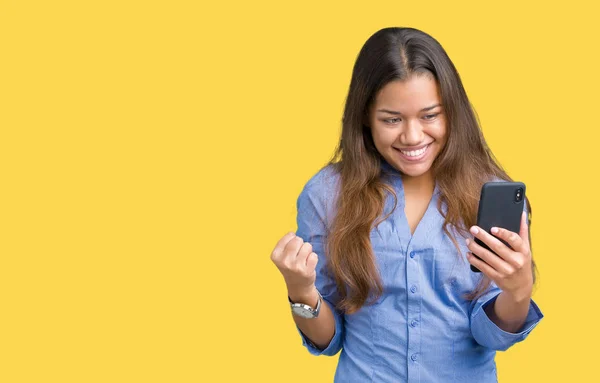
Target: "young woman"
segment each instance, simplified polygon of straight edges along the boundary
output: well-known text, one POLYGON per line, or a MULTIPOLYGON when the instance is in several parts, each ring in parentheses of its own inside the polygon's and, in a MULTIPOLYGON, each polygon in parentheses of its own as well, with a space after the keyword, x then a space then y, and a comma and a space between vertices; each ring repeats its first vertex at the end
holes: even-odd
POLYGON ((511 179, 496 162, 485 141, 456 69, 440 44, 428 34, 412 28, 386 28, 372 35, 362 48, 355 64, 345 107, 340 141, 333 160, 309 180, 298 198, 298 232, 284 235, 270 256, 285 279, 294 319, 305 345, 313 355, 334 355, 341 350, 335 380, 341 382, 496 382, 495 353, 523 340, 542 318, 542 314, 531 298, 535 267, 531 255, 527 214, 523 214, 520 233, 513 233, 501 228, 493 229, 493 234, 507 242, 509 246, 475 226, 480 190, 486 181, 511 179), (474 236, 485 243, 498 255, 486 250, 473 241, 474 236), (469 264, 476 266, 482 273, 471 272, 469 264))

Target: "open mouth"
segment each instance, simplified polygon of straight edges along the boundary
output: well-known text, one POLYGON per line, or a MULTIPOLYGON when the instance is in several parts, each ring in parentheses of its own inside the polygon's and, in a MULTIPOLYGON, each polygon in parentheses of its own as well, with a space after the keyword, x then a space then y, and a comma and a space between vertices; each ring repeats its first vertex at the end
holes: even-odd
POLYGON ((420 148, 411 150, 403 150, 396 148, 394 148, 402 157, 410 161, 416 161, 424 158, 426 155, 431 144, 428 144, 420 148))

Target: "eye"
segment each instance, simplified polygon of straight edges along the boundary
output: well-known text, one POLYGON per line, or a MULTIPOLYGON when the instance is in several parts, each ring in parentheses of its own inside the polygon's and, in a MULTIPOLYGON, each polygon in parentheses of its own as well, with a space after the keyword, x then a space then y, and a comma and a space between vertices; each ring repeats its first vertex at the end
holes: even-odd
POLYGON ((426 120, 432 120, 440 114, 438 113, 433 113, 435 114, 431 114, 424 116, 425 121, 426 120))
POLYGON ((399 122, 400 122, 400 118, 392 118, 388 119, 385 119, 384 122, 388 124, 395 124, 399 122))

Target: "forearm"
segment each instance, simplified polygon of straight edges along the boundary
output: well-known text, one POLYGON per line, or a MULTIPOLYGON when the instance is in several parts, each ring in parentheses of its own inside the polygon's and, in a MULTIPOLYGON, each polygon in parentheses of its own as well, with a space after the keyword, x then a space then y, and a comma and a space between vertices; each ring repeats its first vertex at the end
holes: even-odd
MULTIPOLYGON (((322 350, 328 346, 335 334, 335 319, 332 311, 327 303, 323 300, 318 318, 307 319, 292 314, 293 319, 298 327, 307 338, 316 346, 322 350)), ((291 291, 289 294, 290 299, 295 303, 301 303, 309 305, 314 308, 317 304, 318 298, 318 294, 315 288, 312 292, 305 294, 295 294, 291 291)))
POLYGON ((531 294, 526 294, 519 298, 516 298, 504 292, 501 292, 494 302, 485 307, 485 311, 491 321, 495 323, 498 327, 507 332, 516 333, 520 331, 525 323, 529 310, 531 298, 531 294))

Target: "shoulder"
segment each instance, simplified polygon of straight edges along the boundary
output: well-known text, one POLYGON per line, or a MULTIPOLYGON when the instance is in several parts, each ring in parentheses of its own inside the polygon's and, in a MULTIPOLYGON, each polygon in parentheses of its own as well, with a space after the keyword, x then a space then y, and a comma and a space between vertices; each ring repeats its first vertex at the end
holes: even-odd
POLYGON ((322 222, 326 223, 331 221, 335 214, 336 198, 339 189, 338 187, 340 176, 334 165, 328 165, 321 169, 308 180, 304 186, 297 200, 297 208, 299 216, 306 217, 318 216, 322 222))
POLYGON ((304 186, 301 195, 306 194, 315 197, 330 198, 336 195, 339 185, 340 175, 336 168, 335 164, 329 164, 321 169, 308 180, 304 186))

